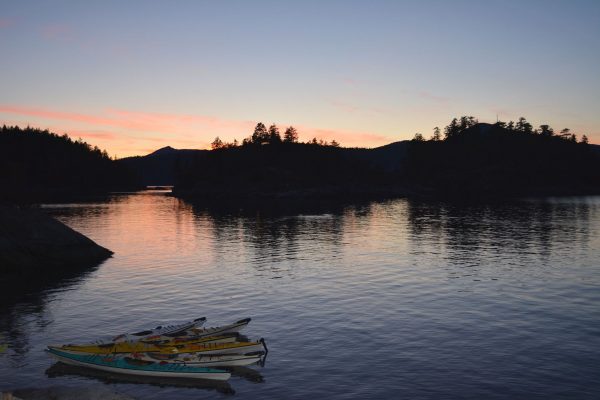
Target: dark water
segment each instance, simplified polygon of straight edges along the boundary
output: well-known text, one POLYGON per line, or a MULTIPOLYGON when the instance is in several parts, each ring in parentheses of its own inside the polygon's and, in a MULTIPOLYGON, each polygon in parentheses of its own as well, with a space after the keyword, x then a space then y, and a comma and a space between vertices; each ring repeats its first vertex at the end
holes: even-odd
POLYGON ((107 202, 49 207, 46 211, 115 252, 114 257, 90 272, 0 312, 0 342, 9 346, 0 356, 0 390, 56 385, 83 386, 108 383, 110 388, 141 399, 173 399, 222 398, 224 390, 233 389, 237 398, 431 399, 456 398, 545 399, 600 399, 600 197, 534 200, 506 204, 462 206, 399 200, 289 215, 271 215, 267 213, 211 212, 153 191, 140 194, 114 196, 107 202), (107 334, 205 315, 213 326, 249 316, 254 319, 245 333, 252 338, 266 337, 270 352, 265 366, 232 378, 225 389, 195 388, 115 381, 106 377, 82 376, 58 369, 42 351, 46 344, 88 340, 107 334))

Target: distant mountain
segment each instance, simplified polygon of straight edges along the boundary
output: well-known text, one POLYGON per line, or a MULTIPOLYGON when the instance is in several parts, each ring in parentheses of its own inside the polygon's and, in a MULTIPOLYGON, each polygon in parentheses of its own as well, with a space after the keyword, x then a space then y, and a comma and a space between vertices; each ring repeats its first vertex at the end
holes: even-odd
MULTIPOLYGON (((121 159, 117 161, 133 171, 141 183, 146 186, 171 186, 176 184, 178 175, 187 173, 189 169, 206 157, 212 151, 206 150, 181 149, 165 146, 145 156, 135 156, 121 159)), ((393 172, 401 169, 402 160, 406 157, 407 151, 410 141, 400 141, 373 149, 357 148, 338 148, 337 151, 352 159, 380 168, 384 171, 393 172)))
POLYGON ((344 148, 304 143, 252 144, 215 150, 179 150, 167 146, 143 157, 131 157, 119 161, 134 171, 144 185, 174 185, 174 194, 181 197, 223 200, 258 198, 345 198, 413 194, 440 196, 466 196, 473 197, 600 193, 600 146, 580 143, 551 134, 546 135, 535 131, 524 132, 494 124, 479 123, 457 131, 451 137, 436 141, 400 141, 372 149, 358 148, 344 148))
POLYGON ((182 171, 172 193, 179 197, 223 203, 230 202, 240 205, 248 203, 263 203, 273 200, 279 204, 336 199, 348 200, 371 197, 412 195, 477 199, 537 195, 575 195, 600 193, 600 147, 575 141, 572 135, 557 135, 551 130, 508 129, 500 124, 483 124, 475 123, 463 127, 457 125, 445 140, 419 140, 403 141, 372 149, 342 148, 301 143, 249 144, 241 147, 225 148, 208 152, 182 171))
POLYGON ((197 158, 205 156, 208 150, 180 149, 175 149, 169 146, 166 146, 151 153, 145 156, 141 156, 129 157, 118 160, 117 162, 132 171, 143 186, 171 186, 175 184, 178 171, 184 170, 192 165, 197 158))

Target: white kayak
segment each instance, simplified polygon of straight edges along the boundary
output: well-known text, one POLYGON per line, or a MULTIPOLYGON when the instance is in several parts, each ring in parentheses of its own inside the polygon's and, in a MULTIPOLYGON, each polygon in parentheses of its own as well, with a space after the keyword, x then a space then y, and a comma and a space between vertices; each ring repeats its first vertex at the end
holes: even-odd
POLYGON ((187 330, 172 334, 167 334, 147 336, 139 340, 144 342, 156 344, 163 344, 177 342, 192 342, 200 340, 207 337, 214 337, 224 335, 224 336, 236 334, 244 328, 250 323, 251 318, 245 318, 234 323, 222 326, 205 328, 195 327, 187 330))
POLYGON ((222 367, 247 366, 261 361, 262 357, 265 353, 262 351, 257 351, 253 353, 240 354, 206 355, 200 353, 182 354, 171 354, 151 353, 133 354, 132 357, 140 360, 182 365, 201 367, 222 367))
POLYGON ((193 328, 197 328, 206 322, 206 317, 201 317, 187 322, 162 326, 158 326, 153 329, 144 330, 139 332, 122 334, 115 337, 110 341, 114 342, 133 341, 146 340, 151 337, 170 336, 174 336, 193 328))
POLYGON ((221 380, 226 380, 230 378, 231 374, 226 371, 215 369, 152 361, 138 360, 127 356, 105 355, 75 354, 71 352, 60 351, 56 349, 49 348, 45 351, 63 363, 67 364, 123 374, 131 375, 159 377, 183 378, 221 380))

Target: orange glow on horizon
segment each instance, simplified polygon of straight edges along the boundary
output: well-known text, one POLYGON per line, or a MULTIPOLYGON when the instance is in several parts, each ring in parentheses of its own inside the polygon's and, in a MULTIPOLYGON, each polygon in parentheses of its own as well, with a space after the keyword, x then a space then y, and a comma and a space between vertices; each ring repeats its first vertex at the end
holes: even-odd
MULTIPOLYGON (((244 121, 207 116, 183 114, 174 114, 130 111, 115 109, 107 109, 100 115, 58 111, 49 109, 8 105, 0 105, 0 115, 4 114, 17 115, 4 123, 8 125, 30 126, 51 131, 58 134, 66 133, 74 140, 80 138, 94 146, 104 149, 112 156, 122 157, 145 155, 165 146, 181 149, 209 149, 212 141, 218 136, 225 142, 232 142, 236 138, 240 144, 244 138, 251 136, 257 121, 244 121)), ((345 147, 374 147, 387 144, 400 139, 374 133, 331 129, 315 128, 293 123, 291 124, 277 124, 282 134, 286 127, 292 125, 298 130, 301 141, 308 141, 314 138, 330 141, 335 140, 345 147)))

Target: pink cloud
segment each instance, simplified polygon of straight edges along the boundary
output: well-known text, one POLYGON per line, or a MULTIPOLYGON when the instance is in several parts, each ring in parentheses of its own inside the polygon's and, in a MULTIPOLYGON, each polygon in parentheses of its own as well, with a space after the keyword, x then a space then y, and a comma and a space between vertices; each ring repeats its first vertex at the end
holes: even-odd
POLYGON ((15 25, 15 21, 11 19, 7 18, 0 18, 0 29, 3 29, 8 28, 14 25, 15 25))
POLYGON ((52 40, 73 41, 75 37, 74 33, 71 27, 67 25, 63 24, 54 24, 52 25, 47 25, 42 27, 41 31, 42 35, 45 39, 52 40))
POLYGON ((239 128, 247 130, 253 123, 248 121, 228 121, 213 117, 198 116, 181 114, 181 115, 135 112, 109 109, 102 115, 97 115, 57 111, 48 109, 25 107, 10 105, 0 105, 0 112, 43 118, 83 123, 89 125, 110 127, 134 131, 151 132, 176 133, 187 130, 193 125, 202 125, 204 129, 229 128, 239 128))
POLYGON ((136 121, 142 124, 161 127, 167 129, 184 124, 188 125, 195 124, 201 125, 206 128, 221 129, 240 129, 245 131, 254 126, 254 122, 250 121, 229 120, 221 119, 216 117, 196 115, 141 112, 129 111, 114 109, 109 109, 108 112, 119 117, 127 120, 136 121))
POLYGON ((76 137, 84 139, 90 138, 93 139, 112 140, 116 140, 120 139, 119 136, 111 132, 93 132, 74 130, 69 130, 68 135, 72 137, 76 137))
POLYGON ((345 147, 374 147, 390 143, 392 140, 387 136, 370 132, 350 131, 344 130, 313 128, 304 126, 296 126, 301 140, 306 141, 310 140, 314 137, 328 141, 335 140, 345 147))
MULTIPOLYGON (((169 145, 179 148, 208 148, 213 138, 218 135, 222 140, 231 141, 236 138, 240 141, 251 134, 257 121, 251 121, 224 119, 212 116, 143 112, 115 109, 107 109, 100 113, 88 114, 14 105, 0 105, 0 113, 11 114, 27 118, 27 123, 50 129, 56 132, 67 132, 73 138, 81 137, 85 140, 92 140, 120 156, 131 155, 133 150, 141 148, 148 149, 153 142, 158 146, 169 145), (58 128, 50 126, 44 121, 48 119, 59 121, 58 128), (36 122, 36 118, 43 121, 36 122)), ((370 132, 315 128, 295 125, 303 141, 309 140, 314 137, 329 141, 334 139, 345 146, 375 146, 391 142, 389 137, 370 132)), ((285 125, 279 124, 283 133, 285 125)))

